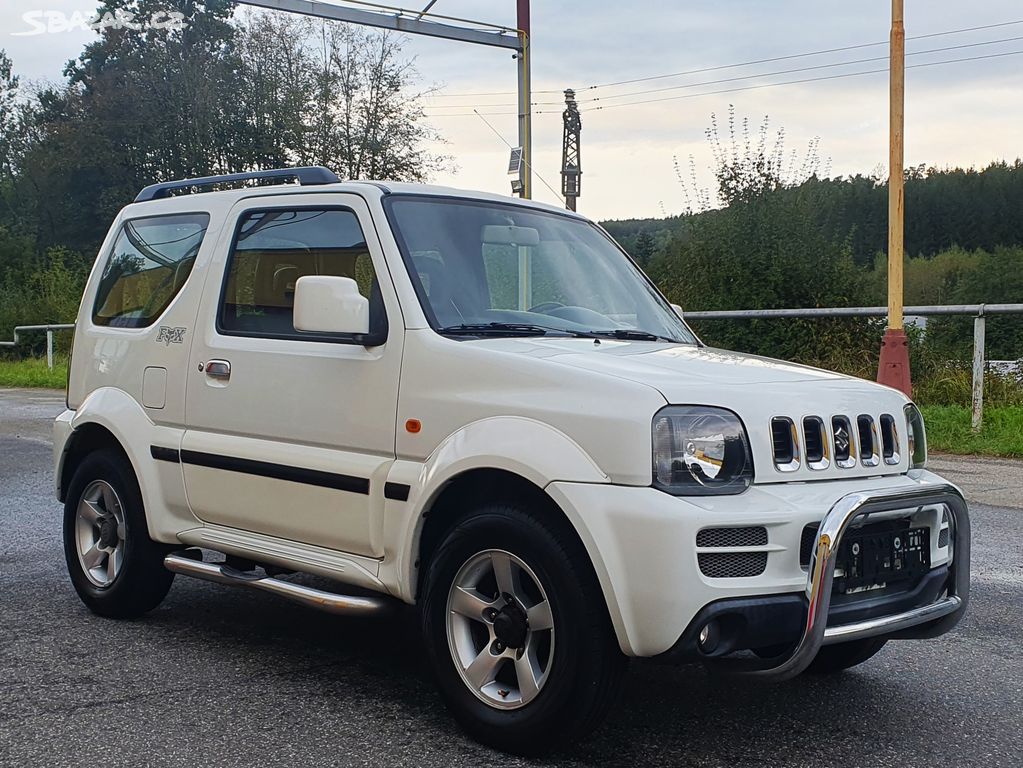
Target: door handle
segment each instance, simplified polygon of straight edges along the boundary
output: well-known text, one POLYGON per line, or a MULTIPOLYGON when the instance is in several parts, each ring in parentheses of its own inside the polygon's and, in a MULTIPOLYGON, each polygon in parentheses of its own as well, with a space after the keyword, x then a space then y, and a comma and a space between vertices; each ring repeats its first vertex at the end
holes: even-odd
POLYGON ((229 380, 231 371, 231 366, 229 361, 223 360, 210 360, 205 365, 204 369, 207 377, 223 381, 229 380))

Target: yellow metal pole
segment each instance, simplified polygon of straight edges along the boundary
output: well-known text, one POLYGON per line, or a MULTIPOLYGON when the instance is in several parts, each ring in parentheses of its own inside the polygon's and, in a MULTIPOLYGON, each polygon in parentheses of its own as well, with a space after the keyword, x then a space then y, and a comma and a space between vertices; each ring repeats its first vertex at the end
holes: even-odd
POLYGON ((904 289, 903 284, 904 249, 904 109, 905 87, 905 34, 903 12, 903 0, 892 0, 892 21, 890 41, 890 136, 888 266, 888 328, 892 330, 902 330, 904 326, 903 315, 904 289))
POLYGON ((890 38, 890 95, 889 219, 888 260, 888 327, 881 345, 878 372, 878 382, 899 389, 910 397, 912 392, 908 340, 904 327, 904 295, 903 278, 904 256, 904 109, 905 87, 905 37, 903 0, 892 0, 892 18, 890 38))

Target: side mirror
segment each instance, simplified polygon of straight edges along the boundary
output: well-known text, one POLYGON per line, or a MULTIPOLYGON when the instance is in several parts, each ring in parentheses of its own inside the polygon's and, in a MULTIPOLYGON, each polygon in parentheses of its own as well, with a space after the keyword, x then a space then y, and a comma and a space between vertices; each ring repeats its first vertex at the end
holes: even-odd
POLYGON ((334 276, 302 276, 296 281, 294 305, 294 328, 299 331, 345 334, 369 334, 369 300, 360 294, 356 281, 348 277, 334 276))
POLYGON ((676 304, 670 304, 671 307, 678 316, 680 318, 684 319, 684 313, 683 309, 680 305, 676 304))

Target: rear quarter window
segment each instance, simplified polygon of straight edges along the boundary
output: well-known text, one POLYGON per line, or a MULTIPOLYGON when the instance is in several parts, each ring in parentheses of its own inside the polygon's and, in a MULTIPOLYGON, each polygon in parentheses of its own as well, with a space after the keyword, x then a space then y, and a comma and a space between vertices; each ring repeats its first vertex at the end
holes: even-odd
POLYGON ((169 305, 188 279, 209 224, 208 214, 194 213, 134 219, 123 225, 107 258, 99 284, 92 315, 95 325, 128 328, 142 328, 153 324, 169 305))

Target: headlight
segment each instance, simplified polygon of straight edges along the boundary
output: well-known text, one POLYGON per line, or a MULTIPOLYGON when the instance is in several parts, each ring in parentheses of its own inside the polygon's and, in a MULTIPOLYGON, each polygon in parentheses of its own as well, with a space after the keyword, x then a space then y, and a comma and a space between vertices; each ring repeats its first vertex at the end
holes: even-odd
POLYGON ((736 414, 723 409, 693 406, 668 406, 656 414, 653 423, 653 486, 674 495, 729 495, 743 493, 753 481, 753 465, 746 431, 736 414))
POLYGON ((925 468, 927 460, 927 448, 926 435, 923 417, 918 407, 914 403, 909 403, 904 407, 907 429, 908 451, 910 464, 910 468, 925 468))

